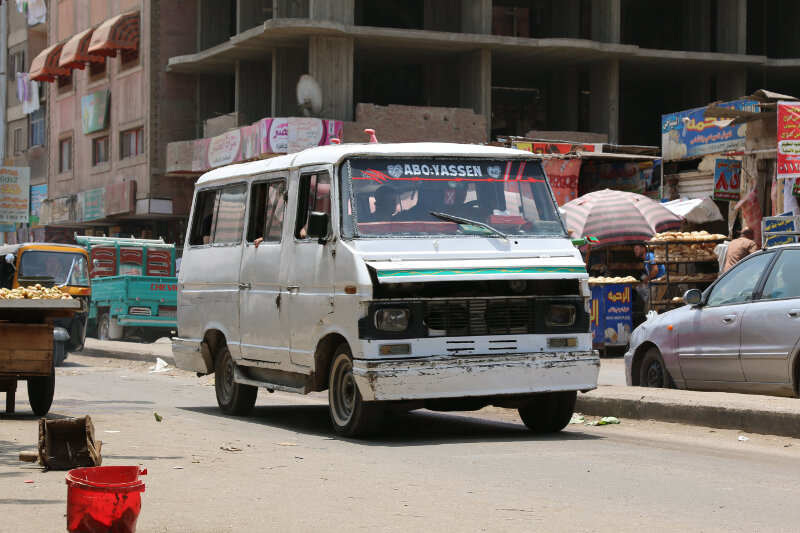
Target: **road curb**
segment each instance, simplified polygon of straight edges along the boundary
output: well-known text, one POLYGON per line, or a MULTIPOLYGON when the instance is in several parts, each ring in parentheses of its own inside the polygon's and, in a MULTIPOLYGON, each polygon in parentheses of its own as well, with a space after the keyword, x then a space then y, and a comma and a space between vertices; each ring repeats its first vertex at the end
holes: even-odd
POLYGON ((116 350, 109 350, 97 348, 92 348, 84 347, 84 349, 76 354, 84 356, 109 359, 119 359, 140 361, 156 363, 156 358, 160 358, 170 365, 175 366, 174 358, 170 355, 166 355, 151 353, 143 353, 123 352, 116 350))
POLYGON ((800 418, 796 413, 714 405, 706 405, 694 403, 689 404, 666 401, 655 401, 645 398, 623 398, 603 396, 596 393, 578 394, 576 411, 586 415, 599 416, 614 416, 618 418, 645 419, 694 425, 795 438, 800 438, 800 418))

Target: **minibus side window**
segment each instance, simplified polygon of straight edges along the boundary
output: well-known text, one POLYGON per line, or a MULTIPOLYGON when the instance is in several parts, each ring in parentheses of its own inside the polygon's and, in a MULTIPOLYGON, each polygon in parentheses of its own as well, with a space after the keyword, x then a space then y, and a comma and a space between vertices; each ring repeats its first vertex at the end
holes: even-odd
POLYGON ((196 202, 189 242, 190 246, 198 246, 206 244, 210 244, 213 231, 213 219, 216 209, 217 190, 207 190, 198 192, 196 198, 196 202))
POLYGON ((280 242, 285 209, 285 197, 286 183, 283 179, 274 181, 256 183, 252 186, 250 214, 248 218, 247 242, 253 242, 260 237, 265 242, 280 242))
POLYGON ((327 213, 329 216, 331 212, 330 186, 330 175, 326 172, 320 172, 301 176, 298 198, 298 211, 295 232, 295 238, 300 239, 307 239, 306 235, 308 219, 308 214, 313 211, 327 213), (302 201, 305 197, 308 201, 302 201))
POLYGON ((214 226, 213 244, 223 243, 230 244, 241 242, 244 225, 247 189, 244 183, 225 187, 220 190, 220 199, 218 205, 217 214, 214 226))

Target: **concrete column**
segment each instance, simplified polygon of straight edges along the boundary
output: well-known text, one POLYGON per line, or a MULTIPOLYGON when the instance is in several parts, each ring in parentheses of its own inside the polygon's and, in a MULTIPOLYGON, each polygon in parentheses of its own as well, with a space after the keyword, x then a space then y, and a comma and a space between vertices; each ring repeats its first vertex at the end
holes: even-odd
POLYGON ((716 79, 716 100, 729 101, 740 99, 747 95, 747 74, 745 68, 727 68, 717 74, 716 79))
POLYGON ((299 112, 296 94, 296 85, 301 75, 308 71, 308 55, 305 50, 292 48, 275 48, 272 54, 272 67, 271 116, 278 117, 296 116, 299 112))
POLYGON ((591 3, 591 30, 592 40, 608 43, 620 43, 621 27, 621 0, 593 0, 591 3))
POLYGON ((717 11, 716 15, 717 25, 717 34, 716 51, 721 53, 746 54, 746 36, 747 0, 717 0, 717 11))
POLYGON ((478 50, 473 52, 468 52, 461 55, 460 60, 461 71, 459 93, 460 107, 473 109, 474 113, 484 115, 486 119, 487 135, 487 140, 491 139, 491 52, 487 50, 478 50))
POLYGON ((273 18, 309 18, 309 0, 273 0, 273 18))
POLYGON ((354 20, 355 0, 309 0, 309 18, 313 20, 329 21, 347 25, 354 25, 354 20))
POLYGON ((710 0, 684 0, 681 8, 683 28, 682 37, 682 49, 689 51, 707 52, 711 51, 710 35, 711 23, 711 7, 710 0))
POLYGON ((565 38, 580 38, 580 0, 561 0, 558 2, 554 3, 553 12, 554 36, 565 38))
POLYGON ((615 59, 592 64, 590 71, 590 128, 592 132, 608 134, 609 142, 616 143, 619 137, 619 61, 615 59))
POLYGON ((555 71, 550 78, 548 105, 548 115, 549 129, 557 131, 578 131, 579 97, 579 74, 577 68, 568 68, 555 71))
POLYGON ((482 34, 488 35, 491 34, 492 22, 492 0, 462 0, 461 21, 463 33, 482 34))
POLYGON ((323 114, 325 118, 347 121, 353 121, 354 41, 352 37, 335 37, 309 36, 309 74, 316 79, 322 88, 323 96, 323 114))

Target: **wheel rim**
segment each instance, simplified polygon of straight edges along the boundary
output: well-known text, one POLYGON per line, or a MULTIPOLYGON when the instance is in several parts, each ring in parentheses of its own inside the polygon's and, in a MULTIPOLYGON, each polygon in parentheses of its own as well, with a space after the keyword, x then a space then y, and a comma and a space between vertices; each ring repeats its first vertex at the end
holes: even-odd
POLYGON ((355 405, 356 399, 357 389, 352 371, 352 364, 347 357, 341 357, 337 362, 334 372, 331 392, 332 412, 337 423, 342 426, 347 424, 351 419, 355 405))
POLYGON ((234 373, 232 361, 229 354, 226 354, 222 367, 222 375, 217 377, 220 379, 220 390, 225 401, 227 401, 233 396, 234 382, 234 373))
POLYGON ((108 334, 109 326, 107 321, 103 321, 100 325, 99 330, 99 336, 100 340, 108 340, 108 334))
POLYGON ((659 388, 663 387, 664 378, 663 369, 658 362, 654 362, 649 365, 646 374, 646 383, 648 387, 655 388, 659 388))

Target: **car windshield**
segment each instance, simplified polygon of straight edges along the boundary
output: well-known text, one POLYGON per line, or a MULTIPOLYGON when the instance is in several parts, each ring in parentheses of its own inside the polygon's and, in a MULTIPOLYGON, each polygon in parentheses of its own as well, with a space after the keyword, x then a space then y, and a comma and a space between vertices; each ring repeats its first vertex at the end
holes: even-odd
POLYGON ((414 237, 447 236, 503 237, 551 236, 567 237, 547 183, 539 160, 508 160, 433 158, 412 158, 349 158, 342 166, 341 176, 344 201, 343 212, 343 233, 345 237, 414 237))
POLYGON ((19 278, 52 278, 55 285, 84 286, 89 286, 88 266, 85 255, 77 253, 29 250, 22 253, 19 278))

